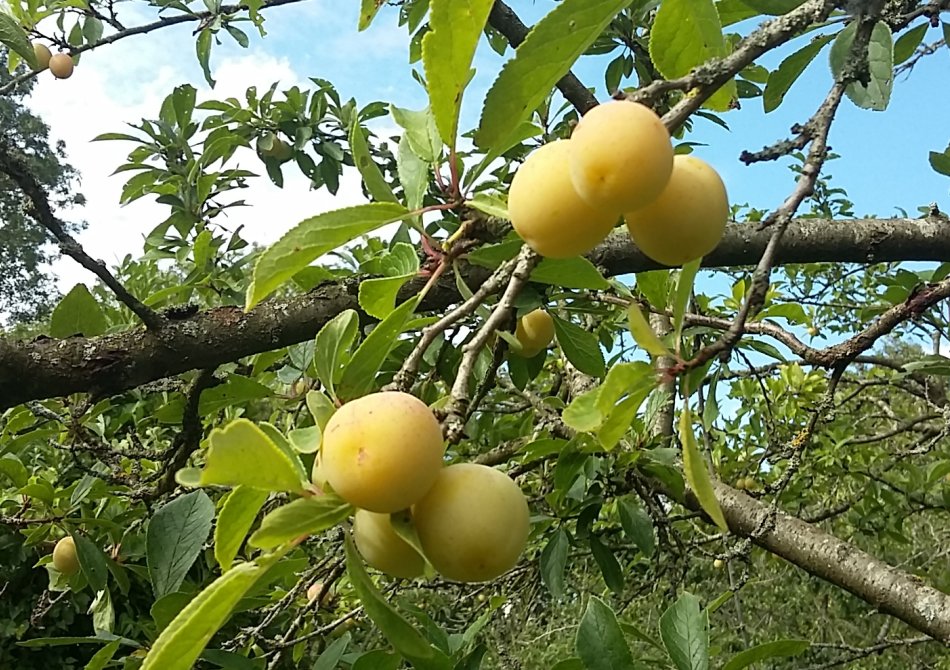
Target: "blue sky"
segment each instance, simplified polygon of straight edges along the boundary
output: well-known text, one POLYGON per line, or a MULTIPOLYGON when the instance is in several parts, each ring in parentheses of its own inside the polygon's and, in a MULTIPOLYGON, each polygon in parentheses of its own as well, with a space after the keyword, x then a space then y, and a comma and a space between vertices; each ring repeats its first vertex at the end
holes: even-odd
MULTIPOLYGON (((130 148, 119 143, 87 143, 100 132, 123 130, 123 123, 156 116, 162 98, 176 85, 187 81, 201 87, 203 79, 194 54, 193 26, 187 25, 125 40, 85 55, 73 78, 64 82, 41 77, 31 103, 50 125, 54 137, 66 140, 71 161, 80 170, 89 205, 76 215, 91 223, 82 240, 94 254, 116 263, 125 253, 139 253, 143 235, 166 215, 161 207, 142 201, 121 209, 116 206, 123 178, 108 176, 130 148)), ((355 96, 360 104, 383 99, 404 107, 420 108, 426 105, 425 93, 409 72, 407 30, 396 25, 396 11, 386 6, 368 31, 356 32, 359 1, 312 0, 267 11, 265 40, 253 34, 250 49, 241 49, 225 33, 212 55, 212 67, 219 83, 214 92, 203 90, 199 96, 242 96, 247 85, 268 86, 273 80, 306 86, 308 76, 330 79, 345 98, 355 96)), ((890 108, 884 113, 864 112, 845 100, 831 136, 831 146, 843 157, 828 166, 837 184, 847 189, 858 214, 895 215, 899 206, 914 214, 917 206, 934 202, 950 212, 950 180, 933 172, 926 161, 930 150, 942 150, 950 140, 946 111, 950 106, 950 48, 922 59, 910 78, 897 80, 890 108)), ((813 63, 778 110, 766 116, 758 99, 746 100, 742 110, 724 115, 732 130, 727 131, 701 119, 688 140, 707 144, 696 151, 723 174, 732 201, 767 209, 781 202, 791 189, 793 177, 785 161, 745 167, 737 159, 743 149, 755 150, 787 136, 792 123, 806 121, 823 98, 831 81, 825 50, 813 63)), ((237 213, 233 224, 244 224, 249 238, 266 243, 305 217, 360 201, 358 177, 345 178, 338 198, 323 192, 309 192, 304 178, 289 178, 282 193, 261 178, 247 194, 256 208, 237 213), (261 208, 276 209, 281 216, 260 217, 261 208)), ((470 128, 477 122, 481 101, 504 60, 483 43, 476 57, 477 73, 464 99, 462 128, 470 128)), ((605 58, 583 58, 574 69, 585 83, 598 85, 598 97, 606 98, 602 76, 605 58)), ((552 0, 515 0, 510 3, 528 24, 554 7, 552 0)), ((63 262, 56 267, 66 288, 89 277, 63 262)), ((770 69, 805 43, 803 39, 762 60, 770 69)), ((243 165, 262 173, 261 165, 248 155, 243 165)), ((939 40, 941 30, 931 28, 924 41, 939 40)), ((386 131, 396 127, 386 119, 379 122, 386 131)), ((739 27, 745 32, 755 25, 749 22, 739 27)), ((141 22, 126 18, 127 25, 141 22)))

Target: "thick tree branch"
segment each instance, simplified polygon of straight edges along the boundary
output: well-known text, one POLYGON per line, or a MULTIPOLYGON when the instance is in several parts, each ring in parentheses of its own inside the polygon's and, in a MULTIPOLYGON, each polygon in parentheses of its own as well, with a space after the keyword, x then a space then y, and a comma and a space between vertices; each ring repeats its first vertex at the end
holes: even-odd
MULTIPOLYGON (((780 512, 772 512, 768 506, 720 482, 713 481, 715 493, 732 532, 750 538, 757 545, 816 576, 850 592, 885 613, 889 614, 941 642, 950 643, 950 596, 923 583, 916 577, 895 568, 862 551, 858 548, 796 518, 780 512), (773 522, 765 524, 766 533, 755 533, 770 514, 774 514, 773 522)), ((690 496, 686 505, 697 511, 701 509, 697 500, 690 496)))
MULTIPOLYGON (((359 278, 321 285, 309 293, 285 299, 267 301, 248 314, 235 307, 220 307, 179 320, 168 320, 159 332, 136 330, 95 338, 40 339, 32 342, 12 342, 0 338, 0 410, 32 400, 83 392, 106 395, 195 369, 218 365, 311 339, 325 323, 345 309, 359 309, 357 297, 359 278)), ((776 263, 920 261, 950 261, 950 224, 938 216, 925 219, 880 219, 833 222, 813 219, 792 221, 776 254, 776 263)), ((770 230, 761 231, 753 224, 730 224, 720 247, 703 260, 707 268, 754 264, 769 240, 770 230)), ((617 232, 588 256, 611 277, 658 268, 632 245, 626 233, 617 232)), ((436 312, 460 301, 452 282, 446 281, 431 289, 420 309, 436 312)), ((487 271, 470 267, 465 271, 470 285, 476 288, 490 276, 487 271)), ((422 284, 410 282, 402 296, 412 296, 422 284)))

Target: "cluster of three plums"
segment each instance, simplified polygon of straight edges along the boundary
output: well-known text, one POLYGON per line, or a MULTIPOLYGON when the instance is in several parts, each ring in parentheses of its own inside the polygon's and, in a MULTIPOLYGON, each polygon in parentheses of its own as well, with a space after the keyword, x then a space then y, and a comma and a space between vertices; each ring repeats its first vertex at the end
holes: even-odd
POLYGON ((515 174, 509 192, 508 207, 511 224, 522 239, 540 255, 551 258, 567 258, 587 253, 603 241, 622 215, 635 245, 647 256, 662 265, 679 266, 708 254, 720 243, 730 211, 725 187, 716 170, 700 159, 690 155, 675 155, 669 133, 660 118, 648 107, 631 101, 615 101, 593 107, 581 118, 569 140, 555 140, 533 151, 515 174))
POLYGON ((409 394, 387 390, 347 402, 334 413, 324 428, 319 457, 314 465, 313 481, 318 488, 328 486, 343 499, 358 508, 352 525, 356 547, 368 564, 394 577, 413 578, 424 574, 426 560, 446 579, 463 582, 487 582, 507 572, 517 563, 527 543, 529 531, 529 509, 523 492, 511 478, 494 468, 472 463, 444 465, 444 443, 440 424, 427 404, 409 394), (425 558, 393 528, 393 518, 414 529, 425 558))

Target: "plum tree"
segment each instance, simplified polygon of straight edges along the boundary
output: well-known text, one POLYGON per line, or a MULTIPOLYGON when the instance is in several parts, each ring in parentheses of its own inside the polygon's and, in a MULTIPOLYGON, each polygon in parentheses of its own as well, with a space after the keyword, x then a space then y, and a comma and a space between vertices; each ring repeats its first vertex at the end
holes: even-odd
POLYGON ((533 357, 545 349, 551 344, 555 333, 553 319, 545 310, 539 308, 519 318, 516 328, 515 335, 522 347, 520 355, 529 358, 533 357))
POLYGON ((642 208, 625 213, 626 224, 634 243, 646 256, 664 265, 678 266, 706 255, 718 245, 723 235, 729 214, 728 198, 724 184, 715 169, 702 160, 690 155, 679 155, 674 158, 673 170, 668 183, 657 198, 642 208))
POLYGON ((443 469, 429 492, 413 507, 413 519, 424 553, 436 570, 448 579, 463 582, 477 582, 493 580, 514 567, 525 548, 529 532, 529 509, 524 495, 516 483, 504 473, 484 465, 464 463, 449 466, 443 469))
POLYGON ((570 140, 556 140, 534 150, 516 172, 509 191, 508 207, 511 223, 518 235, 533 249, 541 255, 552 258, 569 258, 589 251, 602 241, 618 222, 620 209, 589 204, 580 197, 571 182, 569 164, 570 140))
POLYGON ((69 577, 74 575, 80 571, 80 565, 74 539, 70 536, 66 536, 57 542, 53 550, 52 557, 52 564, 59 572, 69 577))
POLYGON ((573 185, 577 193, 591 206, 620 211, 629 211, 646 205, 661 193, 670 177, 673 166, 673 149, 668 131, 662 121, 650 108, 636 102, 616 101, 594 107, 583 116, 575 129, 570 141, 570 171, 573 185))
POLYGON ((65 53, 57 53, 49 58, 48 63, 48 67, 51 73, 58 79, 67 79, 72 75, 74 68, 74 63, 71 56, 65 53))
POLYGON ((34 53, 38 62, 38 69, 42 70, 48 68, 52 55, 51 50, 44 44, 39 42, 35 42, 32 44, 34 53))
POLYGON ((359 509, 355 515, 353 527, 353 537, 358 551, 369 565, 391 576, 411 579, 423 574, 425 567, 425 561, 417 551, 397 534, 393 528, 389 514, 381 514, 359 509))
POLYGON ((407 508, 421 498, 433 484, 441 468, 444 449, 441 428, 433 413, 423 402, 411 395, 394 390, 371 394, 344 404, 329 420, 324 431, 320 457, 326 480, 337 494, 355 506, 374 512, 391 513, 407 508))

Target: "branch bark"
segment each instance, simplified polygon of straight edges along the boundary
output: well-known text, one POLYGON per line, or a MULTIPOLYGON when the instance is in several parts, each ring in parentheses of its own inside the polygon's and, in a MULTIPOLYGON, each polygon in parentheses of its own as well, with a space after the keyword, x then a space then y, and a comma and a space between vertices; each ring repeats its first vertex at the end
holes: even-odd
MULTIPOLYGON (((247 314, 237 307, 219 307, 178 321, 167 316, 163 327, 155 331, 137 329, 97 338, 40 339, 32 342, 13 342, 0 338, 0 410, 33 400, 84 392, 102 395, 118 393, 146 383, 199 368, 215 366, 311 339, 328 320, 347 309, 358 309, 358 276, 335 283, 323 284, 307 294, 266 302, 247 314)), ((817 262, 950 261, 950 224, 939 215, 923 219, 885 219, 834 221, 813 219, 792 221, 776 255, 777 264, 817 262)), ((769 240, 770 230, 757 230, 754 224, 732 224, 718 248, 703 260, 706 268, 755 264, 769 240)), ((610 277, 659 268, 633 246, 626 232, 615 232, 588 257, 610 277)), ((421 311, 439 311, 460 300, 451 281, 438 284, 427 296, 421 311)), ((485 270, 469 266, 467 280, 476 289, 490 274, 485 270)), ((402 295, 407 298, 419 289, 420 282, 409 282, 402 295)))

